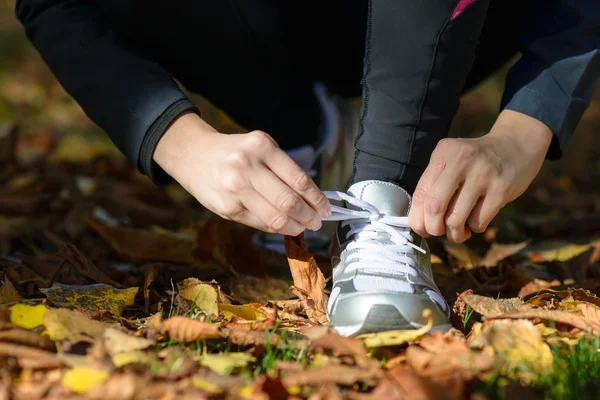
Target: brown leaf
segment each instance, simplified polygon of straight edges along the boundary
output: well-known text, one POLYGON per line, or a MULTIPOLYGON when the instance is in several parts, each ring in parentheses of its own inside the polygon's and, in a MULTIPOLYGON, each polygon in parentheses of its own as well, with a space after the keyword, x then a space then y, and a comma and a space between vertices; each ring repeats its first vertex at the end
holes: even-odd
POLYGON ((195 243, 184 239, 147 230, 109 226, 101 224, 91 219, 86 219, 86 223, 121 256, 133 262, 156 261, 161 261, 185 264, 190 264, 196 267, 206 269, 213 269, 219 266, 214 262, 199 262, 191 255, 195 243))
POLYGON ((551 289, 546 289, 542 291, 535 296, 526 301, 527 303, 535 306, 547 308, 556 308, 559 302, 570 297, 571 297, 573 301, 585 302, 593 304, 600 307, 600 299, 596 295, 585 289, 581 289, 569 288, 570 289, 559 291, 551 289))
POLYGON ((62 243, 56 255, 61 259, 67 262, 77 269, 80 274, 90 279, 96 283, 104 283, 119 288, 123 288, 123 285, 113 280, 104 272, 100 269, 91 261, 80 252, 74 244, 70 243, 62 243))
POLYGON ((152 264, 146 271, 144 278, 144 284, 143 293, 144 299, 145 311, 149 313, 150 311, 150 287, 158 275, 157 269, 160 267, 156 264, 152 264))
POLYGON ((335 383, 347 386, 350 386, 358 382, 363 382, 368 383, 380 378, 383 373, 381 369, 377 368, 360 368, 355 366, 335 365, 330 365, 326 367, 307 370, 281 378, 285 387, 306 385, 315 386, 331 383, 335 383))
POLYGON ((528 283, 521 288, 518 294, 518 297, 523 298, 535 293, 542 291, 542 290, 561 285, 560 281, 554 280, 550 282, 540 279, 535 279, 528 283))
POLYGON ((0 289, 0 307, 14 304, 20 302, 21 297, 16 289, 9 279, 5 276, 3 280, 2 286, 0 289))
POLYGON ((580 329, 583 331, 596 335, 600 334, 600 323, 584 317, 567 312, 558 310, 551 310, 534 309, 526 311, 522 311, 489 317, 491 319, 537 319, 544 320, 566 325, 580 329))
POLYGON ((295 237, 285 236, 285 246, 288 259, 294 282, 295 289, 291 289, 305 303, 305 310, 311 322, 318 324, 328 324, 326 312, 327 297, 324 291, 326 283, 325 279, 318 266, 314 258, 307 249, 303 234, 295 237))
POLYGON ((493 267, 497 265, 501 261, 511 256, 516 254, 523 249, 529 244, 529 241, 519 243, 515 244, 501 244, 493 243, 491 247, 481 261, 480 259, 479 265, 487 267, 493 267))
POLYGON ((417 345, 412 345, 407 348, 406 355, 406 362, 413 367, 418 374, 427 377, 446 376, 457 373, 465 380, 470 380, 479 374, 491 370, 495 364, 495 358, 488 354, 470 349, 464 338, 448 334, 444 335, 439 333, 434 334, 426 337, 417 345))
POLYGON ((523 310, 527 310, 531 308, 531 306, 524 303, 520 298, 497 299, 489 297, 477 295, 469 291, 468 291, 461 294, 457 300, 457 303, 461 299, 473 310, 484 317, 490 317, 523 310))
POLYGON ((276 346, 280 339, 279 334, 273 333, 266 334, 263 330, 263 332, 242 330, 237 329, 221 328, 221 337, 230 340, 232 344, 243 346, 264 345, 266 342, 276 346))
POLYGON ((468 270, 473 269, 480 265, 481 259, 476 253, 463 244, 458 244, 451 242, 447 240, 444 240, 443 243, 444 248, 448 254, 452 256, 451 260, 453 265, 460 268, 464 268, 468 270))
POLYGON ((243 277, 234 277, 230 279, 231 294, 240 304, 253 303, 259 303, 263 304, 271 300, 276 300, 287 299, 291 297, 289 290, 290 284, 284 280, 268 276, 263 278, 249 277, 241 276, 243 277))
POLYGON ((397 366, 387 372, 376 388, 373 390, 368 398, 373 400, 386 398, 391 399, 438 400, 458 400, 463 398, 464 394, 464 384, 460 377, 454 381, 455 383, 451 391, 436 384, 429 379, 420 376, 407 366, 397 366))
POLYGON ((14 357, 23 368, 41 369, 56 368, 62 366, 62 363, 55 353, 50 352, 21 345, 17 345, 13 343, 6 343, 0 342, 0 356, 10 357, 14 357))
POLYGON ((15 327, 14 329, 0 330, 0 342, 5 342, 25 345, 51 351, 56 351, 56 345, 47 337, 38 334, 28 330, 15 327))
POLYGON ((198 340, 215 339, 221 337, 218 325, 209 323, 202 322, 179 316, 174 316, 164 321, 163 323, 168 334, 171 338, 180 342, 190 343, 198 340))

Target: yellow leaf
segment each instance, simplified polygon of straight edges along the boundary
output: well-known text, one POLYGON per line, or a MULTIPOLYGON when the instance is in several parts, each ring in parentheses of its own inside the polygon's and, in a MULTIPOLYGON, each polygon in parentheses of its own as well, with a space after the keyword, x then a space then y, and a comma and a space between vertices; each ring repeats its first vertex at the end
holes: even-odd
POLYGON ((423 311, 423 316, 428 319, 428 323, 419 329, 409 330, 400 330, 388 331, 370 334, 367 334, 358 336, 359 339, 363 339, 366 346, 372 348, 387 346, 395 346, 414 341, 425 335, 433 326, 433 319, 431 316, 431 312, 428 308, 423 311))
POLYGON ((209 283, 202 282, 193 278, 184 280, 181 284, 178 284, 179 294, 185 299, 191 301, 206 315, 218 314, 218 293, 214 286, 209 283))
POLYGON ((208 354, 204 355, 200 358, 200 364, 209 368, 213 371, 221 375, 226 375, 232 372, 233 369, 244 367, 250 362, 256 361, 256 358, 250 354, 242 352, 233 352, 229 353, 208 354))
POLYGON ((46 328, 51 339, 58 341, 67 339, 73 343, 84 342, 93 343, 95 339, 99 339, 103 337, 105 326, 103 323, 92 320, 79 312, 63 309, 48 309, 43 318, 43 323, 46 328))
POLYGON ((554 328, 546 326, 546 325, 542 323, 539 323, 535 325, 535 326, 538 331, 542 337, 545 337, 554 335, 558 333, 558 330, 554 328))
POLYGON ((11 307, 10 319, 12 323, 16 325, 26 329, 30 329, 34 328, 43 324, 43 319, 45 314, 48 310, 46 306, 40 305, 33 306, 25 304, 16 304, 11 307))
POLYGON ((234 305, 219 303, 218 306, 219 309, 227 320, 229 320, 234 316, 245 320, 256 321, 262 321, 267 319, 267 316, 265 314, 254 308, 242 305, 234 305))
POLYGON ((149 339, 132 336, 113 328, 106 328, 104 331, 103 336, 106 346, 106 348, 109 354, 114 357, 116 354, 142 350, 154 345, 154 341, 149 339))
POLYGON ((139 289, 138 287, 134 287, 121 290, 105 284, 81 285, 64 285, 56 282, 51 288, 39 290, 45 294, 52 303, 60 307, 71 309, 76 309, 88 313, 93 312, 108 311, 115 315, 120 315, 122 311, 125 307, 133 305, 135 297, 139 289))
POLYGON ((591 244, 577 245, 579 244, 571 244, 558 248, 546 251, 529 253, 528 255, 531 260, 535 262, 547 262, 558 261, 563 262, 573 258, 587 251, 591 248, 591 244))
POLYGON ((21 298, 19 294, 14 286, 6 276, 4 282, 0 290, 0 306, 13 304, 20 302, 21 298))
POLYGON ((215 393, 213 394, 221 393, 222 391, 219 386, 216 385, 206 380, 196 377, 192 377, 191 380, 192 385, 197 388, 200 389, 205 392, 210 393, 215 393))
POLYGON ((150 357, 147 353, 142 351, 137 350, 133 351, 116 354, 111 357, 114 365, 117 368, 132 364, 150 364, 150 357))
POLYGON ((108 378, 108 373, 104 371, 87 367, 76 367, 66 372, 61 381, 61 384, 74 392, 79 394, 84 393, 105 382, 108 378))

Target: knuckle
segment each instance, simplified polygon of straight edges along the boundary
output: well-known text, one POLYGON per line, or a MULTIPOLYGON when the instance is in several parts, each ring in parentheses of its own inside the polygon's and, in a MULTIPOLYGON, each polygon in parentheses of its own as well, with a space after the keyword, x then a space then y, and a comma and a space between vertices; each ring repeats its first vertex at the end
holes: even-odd
POLYGON ((275 143, 271 136, 266 133, 262 131, 253 131, 248 134, 248 145, 252 148, 256 150, 264 150, 269 149, 273 147, 275 143))
POLYGON ((427 190, 421 187, 417 187, 413 194, 413 201, 422 202, 423 202, 426 200, 427 196, 427 190))
POLYGON ((462 219, 459 215, 452 213, 446 220, 446 226, 452 230, 458 230, 464 226, 462 219))
POLYGON ((234 151, 228 155, 226 161, 229 166, 238 169, 247 169, 250 165, 250 158, 246 152, 240 151, 234 151))
POLYGON ((282 212, 287 213, 294 211, 300 204, 300 197, 295 195, 291 193, 284 193, 281 197, 279 203, 279 208, 282 212))
POLYGON ((479 152, 479 146, 471 141, 461 141, 461 142, 458 148, 457 155, 458 159, 471 159, 476 156, 479 152))
POLYGON ((231 202, 226 202, 220 206, 218 210, 220 215, 225 218, 228 219, 235 219, 240 216, 243 210, 243 208, 239 203, 231 202))
POLYGON ((430 195, 426 198, 425 205, 425 209, 428 214, 433 215, 437 215, 441 213, 442 209, 442 203, 440 199, 434 195, 430 195))
POLYGON ((289 221, 288 217, 282 214, 276 214, 272 219, 272 220, 269 225, 269 229, 276 232, 281 230, 282 229, 287 225, 289 221))
POLYGON ((223 176, 222 180, 222 184, 224 188, 230 192, 234 193, 238 193, 242 191, 245 187, 245 183, 244 179, 239 176, 239 175, 235 173, 230 173, 232 174, 227 174, 223 176))
POLYGON ((311 179, 306 173, 302 172, 299 172, 293 179, 293 186, 295 190, 301 192, 305 192, 309 190, 311 186, 311 179))

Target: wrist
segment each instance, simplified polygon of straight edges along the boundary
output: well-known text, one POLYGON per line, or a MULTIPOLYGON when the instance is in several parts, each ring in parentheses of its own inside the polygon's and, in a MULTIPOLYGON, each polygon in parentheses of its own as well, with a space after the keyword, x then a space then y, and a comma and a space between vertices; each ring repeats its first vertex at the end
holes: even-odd
POLYGON ((211 137, 218 133, 215 129, 199 117, 196 113, 190 112, 184 112, 176 118, 166 130, 156 146, 153 156, 153 160, 170 175, 177 180, 179 180, 177 176, 180 170, 182 165, 185 165, 191 151, 198 148, 196 144, 206 140, 206 138, 211 137))
POLYGON ((509 137, 516 142, 532 152, 541 152, 546 153, 554 135, 551 129, 541 121, 522 113, 511 110, 503 110, 500 114, 496 122, 489 133, 490 136, 498 136, 509 137))

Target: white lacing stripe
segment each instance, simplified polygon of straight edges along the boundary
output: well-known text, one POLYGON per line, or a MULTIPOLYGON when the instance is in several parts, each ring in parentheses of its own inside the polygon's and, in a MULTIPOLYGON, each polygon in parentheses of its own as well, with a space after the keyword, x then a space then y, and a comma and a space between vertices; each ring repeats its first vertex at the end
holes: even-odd
POLYGON ((357 266, 361 268, 378 268, 387 267, 416 276, 416 261, 409 256, 415 249, 426 255, 426 251, 414 244, 407 217, 392 216, 380 213, 376 207, 369 203, 351 196, 345 193, 334 191, 323 191, 328 199, 336 201, 344 201, 357 209, 351 209, 332 205, 332 215, 324 220, 333 221, 342 221, 342 227, 349 225, 350 229, 345 238, 356 235, 346 248, 348 250, 359 250, 361 251, 350 252, 345 261, 360 261, 357 266), (379 232, 387 233, 392 244, 384 245, 377 241, 379 232))

